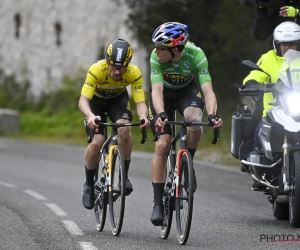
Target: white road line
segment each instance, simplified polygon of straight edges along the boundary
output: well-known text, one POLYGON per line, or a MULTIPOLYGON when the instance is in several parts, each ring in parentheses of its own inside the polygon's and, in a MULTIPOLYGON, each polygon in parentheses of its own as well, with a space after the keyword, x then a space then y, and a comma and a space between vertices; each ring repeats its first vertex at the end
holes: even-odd
POLYGON ((90 242, 79 242, 80 245, 83 250, 99 250, 90 242))
POLYGON ((46 198, 42 195, 37 193, 37 192, 30 190, 24 190, 22 191, 30 195, 36 199, 39 200, 46 200, 46 198))
POLYGON ((64 220, 62 221, 67 229, 70 233, 72 235, 83 235, 83 233, 77 225, 72 221, 66 220, 64 220))
POLYGON ((55 204, 53 204, 45 203, 46 206, 50 209, 58 216, 66 216, 67 214, 60 208, 55 204))
POLYGON ((3 186, 13 188, 17 187, 18 186, 8 183, 7 183, 0 181, 0 185, 3 186))

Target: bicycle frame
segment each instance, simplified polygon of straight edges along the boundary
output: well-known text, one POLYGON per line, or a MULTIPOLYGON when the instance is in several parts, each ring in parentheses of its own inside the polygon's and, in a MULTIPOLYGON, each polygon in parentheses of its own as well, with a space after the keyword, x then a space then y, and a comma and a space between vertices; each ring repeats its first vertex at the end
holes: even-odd
MULTIPOLYGON (((175 197, 178 198, 179 196, 179 190, 178 186, 180 171, 180 159, 183 153, 188 151, 187 148, 186 136, 187 132, 187 128, 183 126, 181 126, 180 131, 176 133, 176 124, 172 122, 171 126, 172 132, 172 136, 170 149, 171 155, 170 153, 171 167, 173 173, 176 173, 175 180, 176 186, 175 193, 175 197), (176 143, 180 140, 179 151, 178 149, 177 156, 176 155, 176 143)), ((176 110, 174 107, 173 111, 173 115, 175 122, 176 120, 176 110)))

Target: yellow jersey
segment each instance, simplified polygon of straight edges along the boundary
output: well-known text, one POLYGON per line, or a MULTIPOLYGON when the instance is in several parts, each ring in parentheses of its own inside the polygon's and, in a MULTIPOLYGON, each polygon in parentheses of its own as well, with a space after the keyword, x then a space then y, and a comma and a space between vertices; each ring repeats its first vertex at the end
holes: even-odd
POLYGON ((140 69, 136 65, 129 63, 125 73, 120 81, 116 81, 111 77, 109 73, 108 66, 105 59, 104 59, 97 62, 90 67, 87 74, 86 79, 81 90, 81 94, 91 99, 95 95, 98 97, 107 99, 116 97, 126 90, 127 85, 131 85, 132 95, 135 103, 145 101, 145 96, 144 91, 142 85, 142 75, 140 69))

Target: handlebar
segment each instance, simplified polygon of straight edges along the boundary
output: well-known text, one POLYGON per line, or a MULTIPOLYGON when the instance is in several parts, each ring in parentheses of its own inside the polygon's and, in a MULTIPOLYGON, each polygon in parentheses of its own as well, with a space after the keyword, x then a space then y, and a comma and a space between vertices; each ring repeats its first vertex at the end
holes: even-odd
MULTIPOLYGON (((211 127, 215 124, 207 123, 192 122, 184 121, 167 121, 166 124, 172 124, 179 125, 183 127, 198 126, 209 126, 211 127)), ((216 130, 215 128, 213 132, 214 134, 214 138, 213 136, 212 144, 216 144, 220 139, 220 129, 218 128, 216 130)), ((155 142, 159 139, 161 132, 161 128, 157 128, 155 136, 153 140, 155 142)))
MULTIPOLYGON (((140 120, 140 123, 110 123, 102 122, 98 119, 96 117, 94 121, 97 125, 107 127, 112 127, 116 129, 120 127, 135 126, 139 126, 144 124, 145 122, 145 120, 144 119, 140 120)), ((140 143, 143 144, 147 141, 147 131, 146 129, 142 129, 141 131, 142 135, 142 138, 140 143)), ((95 128, 91 130, 90 135, 87 141, 87 143, 88 143, 92 142, 94 135, 95 131, 95 128)))
POLYGON ((240 88, 239 89, 239 94, 243 96, 255 96, 261 93, 265 93, 272 92, 273 88, 274 87, 276 83, 270 83, 266 84, 257 84, 245 85, 240 88))

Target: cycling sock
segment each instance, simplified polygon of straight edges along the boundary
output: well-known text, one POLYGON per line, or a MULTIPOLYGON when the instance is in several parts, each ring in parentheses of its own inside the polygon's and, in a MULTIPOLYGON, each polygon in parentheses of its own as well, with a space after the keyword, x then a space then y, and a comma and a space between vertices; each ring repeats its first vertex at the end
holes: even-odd
POLYGON ((153 189, 154 193, 154 205, 162 205, 162 200, 163 194, 165 183, 154 183, 152 182, 153 189))
POLYGON ((191 155, 191 156, 193 160, 195 153, 197 149, 198 148, 192 149, 188 148, 188 150, 191 155))
POLYGON ((94 179, 95 173, 97 168, 96 168, 92 170, 86 168, 86 166, 85 166, 86 182, 87 185, 89 186, 93 186, 94 184, 94 179))
POLYGON ((128 178, 129 164, 130 166, 131 159, 127 160, 124 160, 125 166, 125 177, 128 178))

